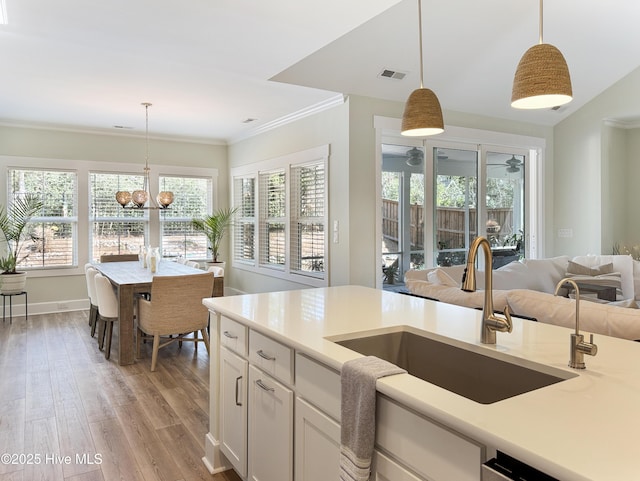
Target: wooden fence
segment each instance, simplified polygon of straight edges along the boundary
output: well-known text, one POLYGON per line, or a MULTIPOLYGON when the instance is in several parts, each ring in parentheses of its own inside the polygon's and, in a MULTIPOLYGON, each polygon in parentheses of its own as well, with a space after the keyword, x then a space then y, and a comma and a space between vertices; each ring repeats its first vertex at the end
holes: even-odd
MULTIPOLYGON (((437 207, 436 212, 436 249, 465 249, 465 241, 466 211, 462 209, 445 207, 437 207)), ((383 235, 387 239, 397 243, 399 239, 399 210, 397 201, 383 199, 382 213, 383 235)), ((512 233, 510 228, 513 224, 513 213, 512 209, 501 208, 503 209, 488 209, 488 218, 498 226, 497 232, 490 232, 489 227, 486 234, 496 236, 498 243, 512 233)), ((415 204, 410 206, 410 235, 412 248, 417 250, 423 248, 424 233, 423 214, 424 206, 415 204)), ((476 209, 469 209, 469 222, 471 238, 476 236, 477 214, 476 209)))

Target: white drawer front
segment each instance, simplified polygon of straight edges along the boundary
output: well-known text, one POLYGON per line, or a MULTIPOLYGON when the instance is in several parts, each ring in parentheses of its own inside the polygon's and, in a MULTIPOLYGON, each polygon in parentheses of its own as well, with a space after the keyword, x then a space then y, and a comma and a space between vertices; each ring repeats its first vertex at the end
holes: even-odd
POLYGON ((295 375, 296 393, 320 409, 339 422, 341 418, 341 382, 340 373, 302 354, 296 353, 295 360, 295 375))
POLYGON ((377 417, 376 444, 404 463, 412 470, 433 481, 481 481, 481 466, 484 461, 484 447, 471 441, 408 409, 397 404, 385 396, 377 395, 377 417))
POLYGON ((277 379, 289 385, 292 385, 292 376, 293 350, 255 331, 250 330, 249 339, 249 358, 251 363, 277 379))
POLYGON ((237 322, 226 317, 222 316, 221 318, 220 339, 220 343, 224 346, 242 356, 247 357, 247 327, 237 322))
POLYGON ((376 449, 373 456, 372 474, 371 481, 421 481, 420 479, 392 460, 378 451, 376 449))

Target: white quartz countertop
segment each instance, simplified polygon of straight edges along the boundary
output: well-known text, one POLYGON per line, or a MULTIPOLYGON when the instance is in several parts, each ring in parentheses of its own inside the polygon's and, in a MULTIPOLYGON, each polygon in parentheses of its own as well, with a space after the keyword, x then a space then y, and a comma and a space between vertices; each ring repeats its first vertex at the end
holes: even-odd
POLYGON ((598 335, 593 341, 599 346, 596 357, 585 356, 586 370, 575 370, 568 367, 571 329, 514 318, 513 333, 497 333, 497 344, 489 347, 480 343, 481 311, 358 286, 343 286, 205 299, 204 303, 209 309, 229 317, 313 357, 339 370, 344 362, 361 355, 324 338, 371 330, 383 331, 406 326, 473 345, 475 350, 492 350, 577 374, 574 378, 491 404, 480 404, 407 374, 378 379, 377 390, 481 443, 499 449, 561 480, 640 480, 640 443, 636 438, 640 431, 640 368, 640 343, 598 335))

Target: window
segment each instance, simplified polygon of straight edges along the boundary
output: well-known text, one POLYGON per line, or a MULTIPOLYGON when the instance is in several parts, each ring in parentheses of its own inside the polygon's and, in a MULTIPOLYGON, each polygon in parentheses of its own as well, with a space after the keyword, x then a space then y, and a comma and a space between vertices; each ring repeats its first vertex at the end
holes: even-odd
POLYGON ((175 199, 169 210, 160 212, 162 257, 179 257, 201 259, 211 258, 208 251, 207 239, 204 233, 195 231, 192 226, 192 219, 205 217, 210 210, 211 200, 211 178, 168 176, 160 176, 160 190, 174 192, 175 199))
POLYGON ((325 175, 324 162, 318 162, 313 164, 291 167, 291 222, 292 226, 291 235, 291 270, 302 274, 313 275, 324 272, 325 250, 325 226, 324 222, 325 210, 325 175))
POLYGON ((102 254, 138 253, 141 245, 179 247, 167 249, 170 255, 176 252, 202 259, 208 257, 206 241, 201 233, 188 233, 191 218, 213 209, 214 189, 217 184, 217 169, 183 166, 151 166, 150 189, 155 193, 165 187, 175 193, 175 200, 170 211, 123 209, 115 200, 115 193, 119 190, 133 191, 143 186, 142 169, 130 167, 134 172, 122 172, 123 163, 0 156, 0 196, 6 200, 0 204, 9 205, 15 197, 27 192, 39 195, 44 205, 42 212, 33 218, 28 228, 38 240, 26 243, 24 249, 30 255, 19 264, 20 268, 29 269, 31 278, 84 274, 83 265, 90 261, 98 261, 102 254))
POLYGON ((327 237, 326 233, 327 217, 327 177, 328 145, 283 157, 232 169, 233 185, 233 205, 238 209, 233 228, 233 258, 235 267, 315 286, 327 286, 327 237))
POLYGON ((260 207, 260 264, 264 266, 281 267, 285 266, 286 250, 286 194, 285 185, 286 175, 283 171, 260 174, 260 207))
POLYGON ((18 197, 28 193, 36 194, 40 196, 44 206, 40 216, 34 216, 26 229, 34 238, 24 244, 22 255, 28 256, 18 262, 18 266, 25 269, 34 268, 49 268, 72 267, 77 263, 74 254, 76 250, 77 236, 77 177, 74 172, 49 170, 10 168, 8 172, 9 189, 8 187, 9 202, 18 197))
POLYGON ((121 190, 130 191, 139 189, 143 181, 142 175, 120 174, 113 173, 91 172, 90 177, 90 219, 91 261, 98 261, 101 255, 134 253, 138 253, 141 246, 145 244, 145 235, 148 230, 148 211, 124 209, 114 200, 114 193, 121 190))
POLYGON ((238 208, 235 218, 233 231, 234 239, 233 244, 234 260, 237 261, 252 264, 255 260, 255 239, 256 225, 255 210, 256 206, 255 191, 255 177, 250 176, 248 177, 238 177, 233 179, 234 206, 238 208))

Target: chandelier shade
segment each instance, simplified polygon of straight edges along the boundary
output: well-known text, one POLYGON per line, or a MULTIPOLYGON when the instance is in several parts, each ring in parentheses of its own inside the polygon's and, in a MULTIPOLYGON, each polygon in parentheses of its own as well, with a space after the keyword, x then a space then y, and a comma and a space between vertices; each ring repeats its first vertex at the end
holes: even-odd
POLYGON ((174 200, 174 196, 172 192, 166 191, 162 191, 154 198, 149 193, 149 174, 150 170, 148 162, 149 156, 149 145, 148 108, 153 104, 146 102, 141 104, 145 109, 145 164, 143 178, 143 185, 141 190, 136 190, 131 193, 127 191, 118 191, 115 195, 116 200, 123 208, 132 209, 167 209, 174 200), (150 198, 154 205, 148 206, 146 205, 150 198))
POLYGON ((430 89, 424 87, 423 76, 424 78, 423 57, 423 53, 421 0, 418 0, 419 40, 420 80, 420 88, 413 91, 406 101, 402 119, 401 130, 401 134, 405 136, 426 136, 438 134, 444 132, 444 123, 440 103, 435 93, 430 89))
POLYGON ((540 109, 556 107, 571 102, 573 95, 569 70, 565 58, 557 47, 543 42, 543 1, 540 0, 540 13, 539 44, 529 48, 521 58, 515 73, 512 91, 511 107, 521 109, 540 109))

